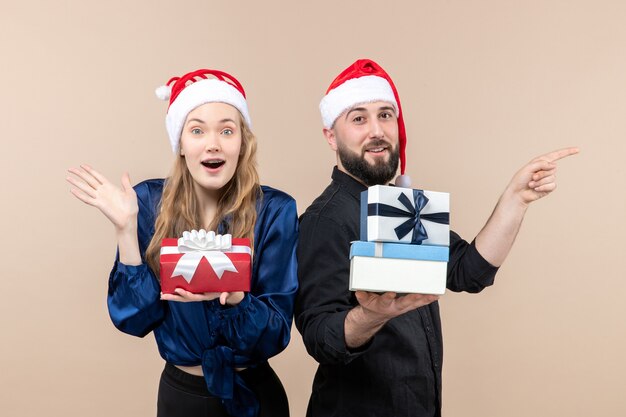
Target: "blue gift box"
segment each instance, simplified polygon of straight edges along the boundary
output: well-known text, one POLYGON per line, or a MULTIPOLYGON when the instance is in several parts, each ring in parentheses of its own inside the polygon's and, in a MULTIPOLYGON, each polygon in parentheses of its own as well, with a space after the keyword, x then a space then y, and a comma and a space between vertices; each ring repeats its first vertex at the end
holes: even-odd
POLYGON ((360 240, 365 241, 392 242, 429 245, 449 246, 449 193, 437 192, 390 186, 376 185, 361 193, 360 240))
POLYGON ((372 242, 356 241, 351 243, 350 254, 350 258, 357 256, 419 260, 437 261, 442 262, 447 262, 449 258, 449 248, 441 246, 412 245, 388 243, 372 242))
POLYGON ((351 264, 349 289, 353 291, 358 290, 377 292, 420 293, 425 294, 443 294, 446 288, 447 264, 449 253, 449 248, 444 246, 431 246, 357 241, 352 243, 350 253, 351 264))

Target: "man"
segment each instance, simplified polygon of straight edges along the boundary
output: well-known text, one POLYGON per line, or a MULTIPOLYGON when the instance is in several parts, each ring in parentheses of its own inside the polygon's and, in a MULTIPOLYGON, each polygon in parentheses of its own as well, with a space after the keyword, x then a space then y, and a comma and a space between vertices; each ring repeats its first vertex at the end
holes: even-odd
MULTIPOLYGON (((323 132, 331 148, 337 155, 337 165, 332 172, 332 182, 301 217, 298 253, 300 289, 296 305, 296 323, 308 351, 320 364, 315 377, 307 414, 312 417, 329 416, 439 416, 441 408, 442 336, 437 296, 420 294, 398 296, 393 293, 378 294, 361 291, 348 291, 350 241, 359 240, 359 219, 360 193, 369 186, 388 183, 395 175, 399 165, 404 175, 406 137, 400 101, 392 80, 380 66, 369 60, 357 60, 333 81, 320 105, 324 126, 323 132)), ((539 156, 517 172, 506 189, 485 226, 471 244, 450 232, 450 259, 448 265, 447 288, 453 291, 478 292, 492 284, 497 270, 508 254, 529 204, 553 191, 555 187, 556 160, 578 152, 574 147, 539 156)))

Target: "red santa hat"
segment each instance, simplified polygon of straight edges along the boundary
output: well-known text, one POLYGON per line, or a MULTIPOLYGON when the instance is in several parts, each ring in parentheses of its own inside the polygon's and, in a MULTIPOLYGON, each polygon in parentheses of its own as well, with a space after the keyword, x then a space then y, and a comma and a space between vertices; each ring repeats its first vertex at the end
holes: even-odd
POLYGON ((197 107, 206 103, 219 102, 231 105, 241 113, 247 125, 251 128, 251 121, 248 110, 244 89, 237 79, 231 75, 217 70, 201 69, 189 73, 181 77, 173 77, 163 86, 158 87, 155 92, 158 98, 170 101, 166 117, 166 126, 173 152, 178 154, 180 138, 183 126, 188 114, 197 107))
POLYGON ((320 104, 320 109, 324 127, 330 129, 338 117, 346 111, 360 104, 379 101, 384 101, 392 104, 397 112, 399 137, 400 169, 403 176, 406 164, 405 158, 406 138, 405 126, 398 93, 392 80, 385 70, 372 60, 366 59, 359 59, 339 74, 331 84, 320 104))

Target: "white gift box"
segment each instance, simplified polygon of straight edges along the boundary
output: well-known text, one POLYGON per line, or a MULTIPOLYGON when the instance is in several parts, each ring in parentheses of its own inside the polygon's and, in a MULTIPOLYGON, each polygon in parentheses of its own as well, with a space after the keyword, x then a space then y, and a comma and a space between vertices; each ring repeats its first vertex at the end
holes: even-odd
POLYGON ((401 293, 444 294, 446 288, 447 264, 449 253, 449 247, 413 245, 358 241, 352 243, 350 253, 351 263, 349 288, 351 291, 360 290, 375 292, 386 292, 391 291, 401 293))
POLYGON ((419 190, 392 186, 376 185, 361 193, 360 240, 364 241, 391 242, 430 245, 449 246, 449 193, 419 190))

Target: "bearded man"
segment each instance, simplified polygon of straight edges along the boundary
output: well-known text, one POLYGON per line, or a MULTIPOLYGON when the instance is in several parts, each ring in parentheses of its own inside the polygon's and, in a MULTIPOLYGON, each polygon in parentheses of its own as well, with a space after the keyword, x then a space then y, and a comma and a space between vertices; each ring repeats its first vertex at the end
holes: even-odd
MULTIPOLYGON (((360 193, 370 186, 389 183, 399 170, 404 174, 406 137, 399 97, 391 78, 379 65, 370 60, 358 60, 340 74, 331 84, 320 105, 324 126, 323 133, 330 147, 337 154, 337 165, 333 170, 331 183, 300 218, 300 237, 297 251, 300 288, 296 304, 296 324, 309 354, 319 363, 307 412, 308 417, 353 416, 439 416, 441 412, 442 340, 439 306, 435 295, 356 292, 349 291, 350 242, 359 240, 360 193)), ((448 290, 476 293, 493 283, 497 271, 509 252, 530 203, 551 193, 555 188, 556 160, 578 152, 577 148, 567 148, 535 158, 514 175, 485 226, 471 243, 451 231, 447 283, 448 290)))

